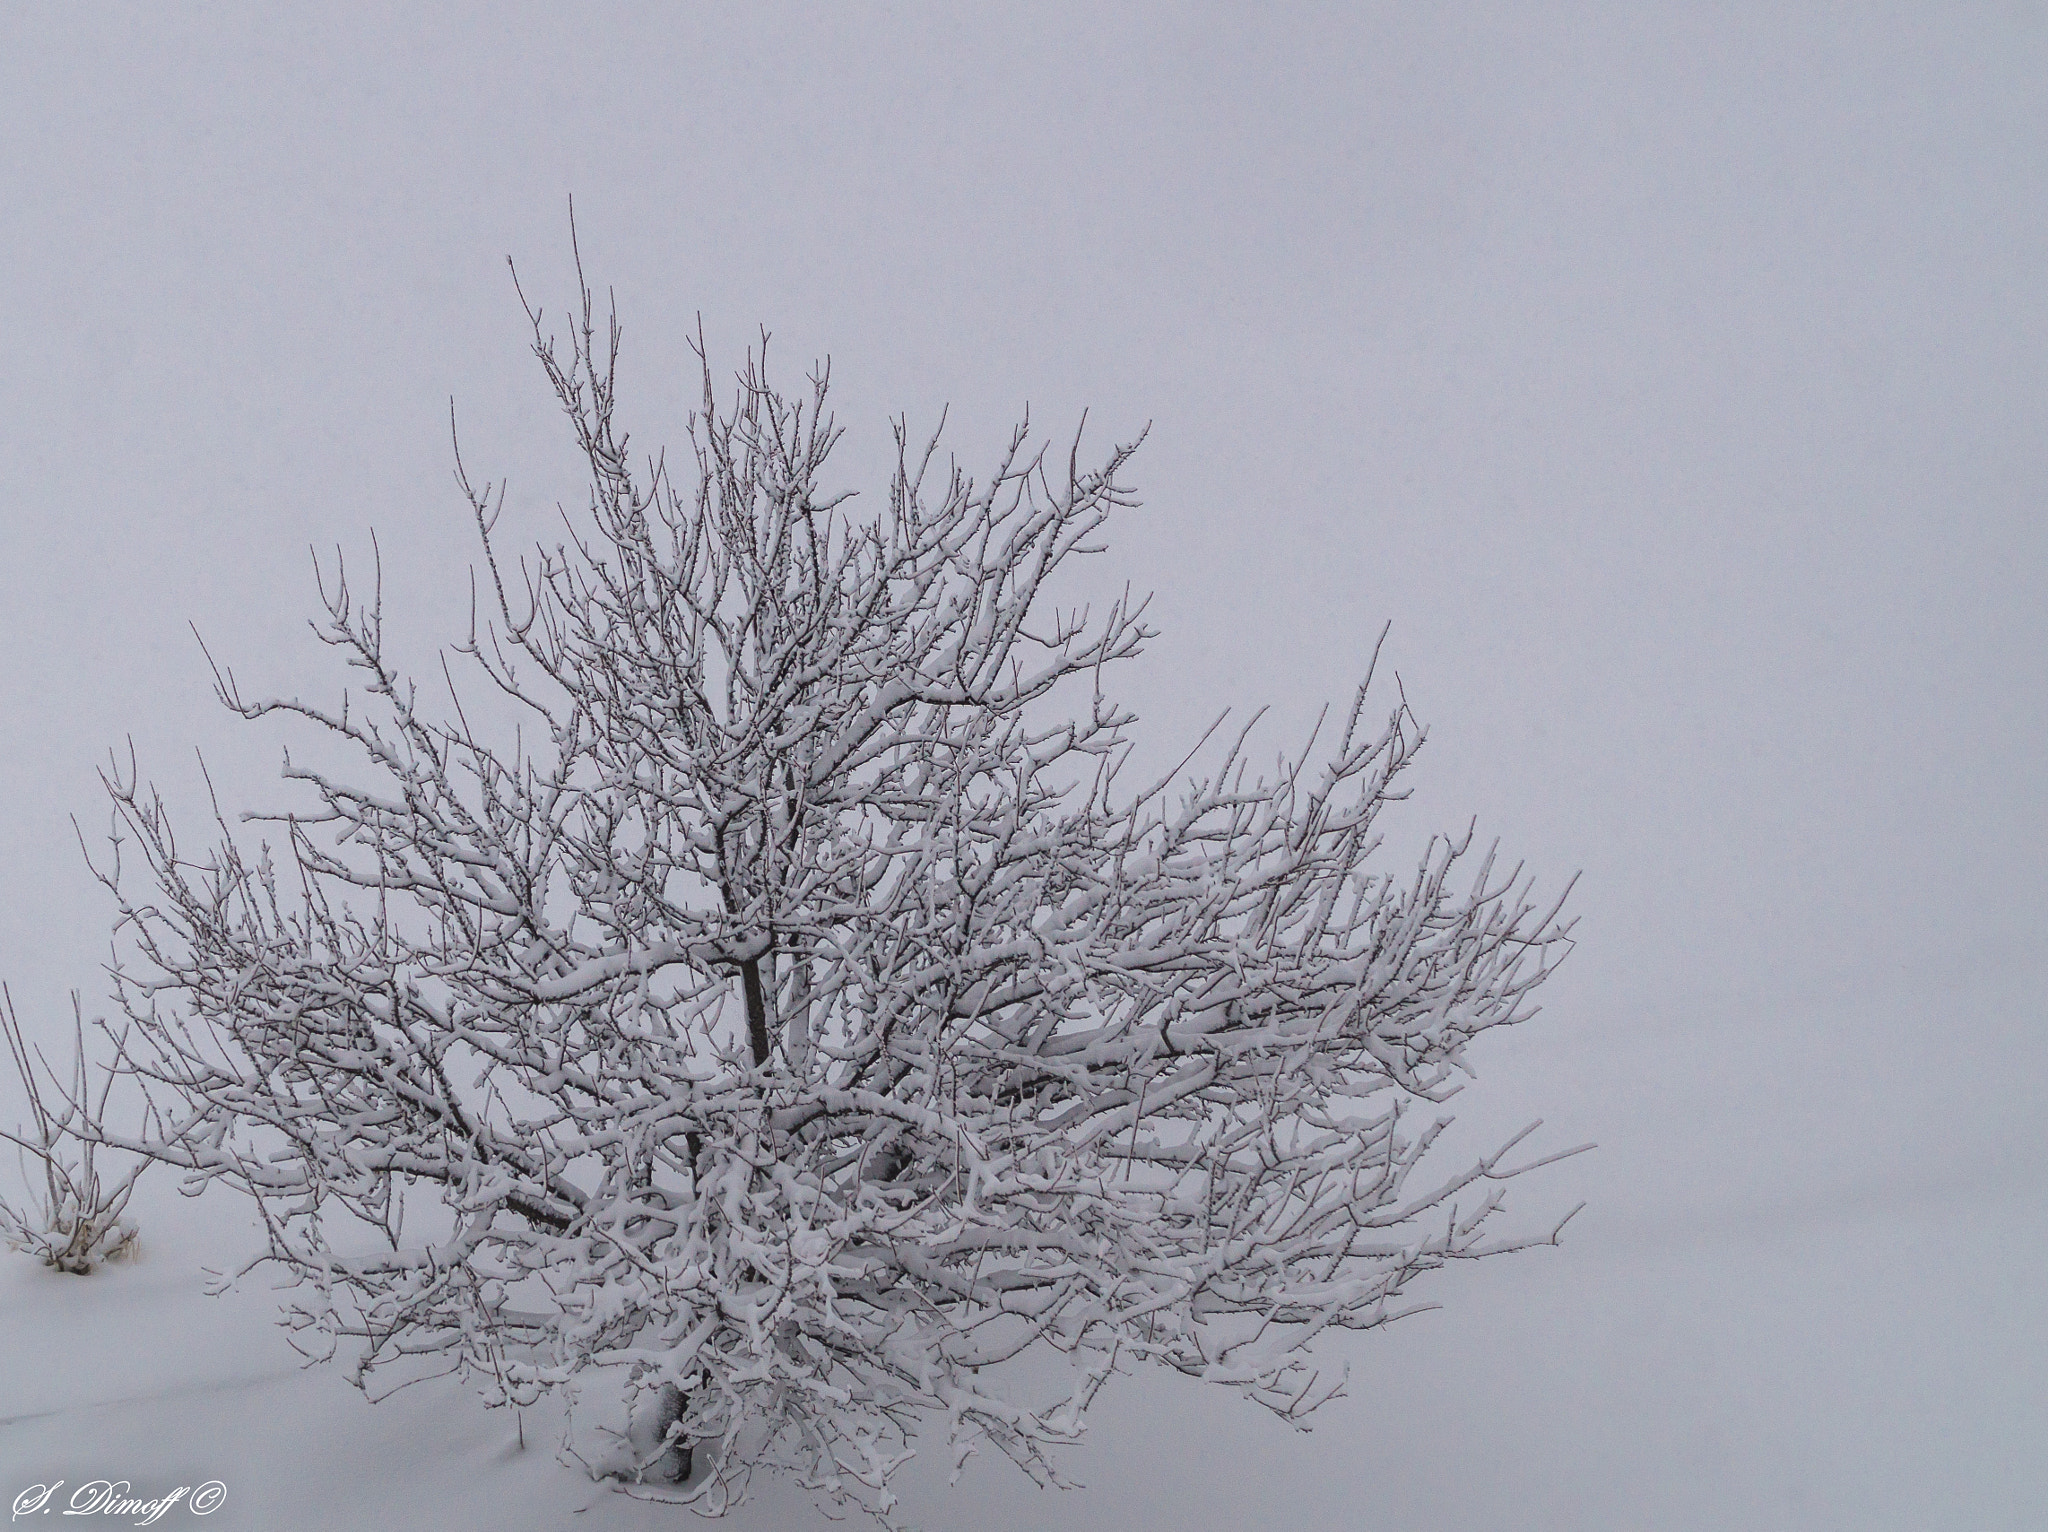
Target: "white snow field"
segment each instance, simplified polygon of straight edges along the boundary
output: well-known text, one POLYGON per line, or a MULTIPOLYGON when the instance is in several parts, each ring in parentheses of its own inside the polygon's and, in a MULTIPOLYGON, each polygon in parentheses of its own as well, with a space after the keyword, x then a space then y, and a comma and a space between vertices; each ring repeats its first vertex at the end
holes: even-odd
MULTIPOLYGON (((1732 1003, 1563 1027, 1564 1041, 1525 1033, 1494 1072, 1531 1106, 1577 1072, 1604 1149, 1556 1168, 1525 1204, 1552 1190, 1591 1198, 1560 1247, 1449 1272, 1432 1290, 1447 1306, 1335 1348, 1352 1366, 1351 1392, 1298 1434, 1219 1390, 1142 1376, 1112 1387, 1067 1471, 1086 1488, 1036 1491, 1004 1463, 978 1461, 949 1489, 942 1443, 903 1474, 901 1516, 928 1529, 1370 1528, 1398 1532, 1509 1528, 2036 1528, 2047 1503, 2048 1309, 2040 1299, 2048 1213, 2031 1170, 2048 1127, 2043 1098, 1997 1082, 2048 1077, 2041 1022, 2042 965, 1978 957, 1936 988, 1787 1006, 1762 1028, 1752 1006, 1732 1003), (1955 1039, 1939 1077, 1918 1079, 1908 1064, 1923 1028, 1955 1039), (1778 1026, 1796 1036, 1856 1039, 1785 1047, 1778 1026)), ((529 1410, 522 1428, 451 1383, 421 1385, 372 1406, 332 1367, 304 1369, 277 1327, 259 1274, 226 1298, 204 1296, 200 1268, 249 1235, 227 1203, 163 1204, 144 1205, 145 1258, 83 1278, 51 1274, 18 1255, 0 1264, 0 1456, 13 1494, 33 1483, 127 1478, 139 1497, 220 1480, 229 1492, 208 1526, 254 1528, 673 1527, 689 1512, 629 1501, 562 1457, 560 1417, 529 1410)), ((831 1526, 795 1485, 767 1482, 723 1524, 742 1530, 831 1526)))
MULTIPOLYGON (((570 196, 589 280, 617 295, 632 446, 684 461, 697 317, 722 370, 768 325, 785 383, 828 354, 845 438, 836 471, 871 498, 897 411, 981 470, 1023 408, 1061 451, 1085 407, 1094 450, 1154 425, 1129 474, 1142 500, 1063 604, 1152 589, 1159 639, 1129 671, 1144 766, 1168 767, 1216 715, 1271 705, 1267 751, 1299 743, 1324 700, 1348 697, 1376 640, 1431 737, 1388 827, 1397 866, 1431 830, 1477 828, 1552 891, 1577 870, 1575 948, 1528 1026, 1479 1038, 1446 1162, 1543 1118, 1542 1145, 1599 1144, 1513 1187, 1508 1217, 1538 1229, 1583 1199, 1559 1246, 1447 1272, 1413 1290, 1443 1308, 1329 1347, 1351 1387, 1300 1435, 1223 1391, 1141 1375, 1111 1385, 1058 1493, 978 1458, 955 1489, 939 1442, 901 1475, 902 1519, 936 1531, 2031 1532, 2048 1526, 2048 247, 2048 27, 2028 5, 1865 6, 1032 4, 148 5, 0 5, 0 975, 46 1048, 69 1038, 71 990, 103 1011, 111 906, 79 854, 103 846, 108 749, 158 783, 192 844, 207 842, 209 778, 225 811, 293 806, 276 731, 218 709, 193 629, 250 690, 333 702, 347 678, 309 633, 312 547, 366 570, 375 530, 393 646, 439 705, 437 649, 464 636, 475 530, 451 477, 450 398, 472 476, 505 481, 507 545, 549 537, 583 492, 504 263, 555 317, 571 293, 570 196)), ((259 1270, 216 1299, 203 1276, 254 1251, 247 1211, 214 1193, 186 1202, 160 1168, 137 1194, 142 1258, 80 1279, 0 1250, 0 1499, 19 1526, 132 1525, 138 1514, 62 1517, 75 1489, 105 1479, 141 1501, 218 1482, 210 1515, 181 1500, 152 1525, 280 1531, 689 1527, 689 1510, 628 1500, 564 1459, 560 1414, 490 1412, 452 1381, 367 1403, 336 1365, 302 1368, 259 1270)), ((798 1487, 758 1480, 734 1532, 830 1526, 798 1487)), ((0 1125, 24 1109, 0 1070, 0 1125)))

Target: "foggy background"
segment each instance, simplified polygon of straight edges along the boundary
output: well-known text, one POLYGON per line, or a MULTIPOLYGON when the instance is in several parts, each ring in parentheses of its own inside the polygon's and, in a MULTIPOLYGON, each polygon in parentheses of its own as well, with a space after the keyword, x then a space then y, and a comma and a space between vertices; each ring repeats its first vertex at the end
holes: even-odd
POLYGON ((1524 1183, 1512 1204, 1533 1225, 1587 1198, 1561 1247, 1449 1274, 1425 1291, 1447 1309, 1345 1345, 1354 1390, 1305 1436, 1171 1383, 1124 1384, 1073 1471, 1096 1488, 1056 1501, 980 1468, 977 1525, 2023 1527, 2048 1503, 2044 1345, 2048 659, 2048 20, 2037 6, 1683 7, 433 7, 354 5, 330 22, 240 8, 10 6, 0 22, 0 962, 30 1030, 57 1037, 73 986, 102 998, 110 907, 80 857, 108 819, 94 771, 127 740, 203 846, 202 752, 226 810, 294 803, 275 771, 287 735, 220 710, 192 626, 252 691, 336 697, 343 674, 311 636, 313 546, 366 569, 375 528, 394 645, 425 689, 465 624, 474 533, 451 477, 450 398, 472 476, 508 480, 506 539, 552 538, 581 481, 504 263, 555 318, 573 297, 568 198, 591 282, 616 294, 635 446, 683 448, 698 315, 723 376, 765 325, 784 384, 829 354, 842 425, 836 482, 882 496, 888 419, 901 410, 983 472, 1021 411, 1063 447, 1087 407, 1086 458, 1152 424, 1130 474, 1143 499, 1081 582, 1098 601, 1149 588, 1161 637, 1120 682, 1162 767, 1221 710, 1273 705, 1266 748, 1296 745, 1323 701, 1348 697, 1376 639, 1431 736, 1395 840, 1477 824, 1552 889, 1579 870, 1577 947, 1529 1027, 1483 1040, 1462 1111, 1474 1144, 1542 1115, 1545 1143, 1602 1146, 1524 1183))

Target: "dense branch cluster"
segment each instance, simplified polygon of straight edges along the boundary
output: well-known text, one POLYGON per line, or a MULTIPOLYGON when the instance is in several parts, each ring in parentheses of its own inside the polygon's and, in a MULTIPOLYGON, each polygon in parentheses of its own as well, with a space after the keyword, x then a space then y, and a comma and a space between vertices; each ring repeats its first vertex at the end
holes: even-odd
POLYGON ((385 651, 378 601, 359 602, 337 570, 320 630, 361 679, 339 709, 221 692, 245 718, 290 714, 345 742, 365 767, 357 781, 287 761, 314 801, 260 851, 227 834, 202 864, 179 852, 161 803, 128 773, 111 779, 127 843, 147 861, 146 898, 111 868, 129 944, 120 975, 132 1066, 173 1102, 166 1130, 133 1146, 256 1197, 309 1335, 356 1339, 364 1372, 405 1358, 463 1368, 514 1403, 600 1367, 672 1401, 676 1441, 715 1444, 693 1477, 730 1496, 754 1462, 791 1465, 821 1490, 879 1505, 916 1429, 943 1419, 960 1448, 991 1440, 1039 1478, 1118 1364, 1156 1361, 1300 1417, 1336 1388, 1309 1348, 1321 1332, 1395 1318, 1419 1273, 1517 1244, 1485 1230, 1508 1174, 1498 1156, 1445 1173, 1421 1169, 1442 1120, 1408 1109, 1445 1096, 1476 1033, 1524 1018, 1566 935, 1517 873, 1441 839, 1405 873, 1377 868, 1375 821, 1422 740, 1404 704, 1376 723, 1362 686, 1323 751, 1256 777, 1239 742, 1199 775, 1123 788, 1129 716, 1102 684, 1149 636, 1139 604, 1063 614, 1040 598, 1124 504, 1125 445, 1097 471, 1049 463, 1020 427, 994 473, 977 483, 899 430, 886 511, 861 520, 819 485, 835 437, 822 371, 805 397, 778 394, 754 359, 722 411, 707 368, 691 485, 632 458, 614 414, 617 333, 594 325, 589 297, 565 347, 535 323, 536 347, 590 466, 591 504, 565 544, 509 566, 491 542, 500 500, 470 484, 491 595, 462 653, 528 721, 511 747, 471 729, 460 705, 431 718, 385 651), (1077 1359, 1069 1395, 1031 1405, 1006 1397, 989 1368, 1041 1342, 1077 1359))

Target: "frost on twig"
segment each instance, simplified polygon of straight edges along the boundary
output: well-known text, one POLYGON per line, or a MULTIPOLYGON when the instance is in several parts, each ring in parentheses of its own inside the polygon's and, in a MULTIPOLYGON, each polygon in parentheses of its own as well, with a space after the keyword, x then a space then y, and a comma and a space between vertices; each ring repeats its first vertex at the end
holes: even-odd
POLYGON ((922 1430, 1000 1449, 1042 1483, 1114 1370, 1151 1363, 1223 1385, 1299 1421, 1343 1383, 1315 1342, 1410 1313, 1409 1286, 1437 1267, 1549 1239, 1497 1233, 1503 1159, 1438 1166, 1439 1114, 1477 1035, 1533 1015, 1533 994, 1569 945, 1558 907, 1464 832, 1403 867, 1381 865, 1377 822, 1424 739, 1404 702, 1375 714, 1367 679, 1312 748, 1259 775, 1240 736, 1191 778, 1126 785, 1132 716, 1104 688, 1150 636, 1141 601, 1059 612, 1040 598, 1124 506, 1131 442, 1091 470, 1017 433, 981 482, 898 428, 885 501, 863 518, 822 483, 835 438, 823 369, 793 398, 769 384, 764 344, 721 407, 707 362, 690 479, 633 456, 615 413, 616 325, 598 326, 588 294, 565 343, 534 317, 535 347, 589 468, 590 500, 562 543, 509 563, 493 540, 503 493, 457 472, 482 536, 484 596, 460 656, 524 725, 494 738, 458 695, 435 715, 385 651, 380 598, 327 571, 320 633, 355 677, 341 706, 247 697, 223 671, 220 698, 246 719, 286 718, 354 752, 355 776, 286 761, 309 801, 254 847, 225 825, 207 856, 178 849, 163 804, 128 770, 107 782, 144 879, 102 868, 122 907, 129 1065, 178 1110, 129 1147, 255 1198, 309 1345, 355 1344, 359 1379, 458 1368, 511 1404, 605 1371, 670 1407, 649 1455, 706 1443, 724 1505, 756 1464, 787 1467, 825 1496, 887 1510, 889 1476, 922 1430), (1071 1354, 1073 1386, 1047 1402, 1009 1398, 999 1363, 1048 1346, 1071 1354))
POLYGON ((60 1272, 84 1275, 106 1262, 132 1257, 138 1250, 138 1230, 125 1212, 136 1181, 149 1160, 139 1158, 119 1179, 103 1179, 98 1163, 99 1129, 117 1070, 112 1064, 99 1067, 97 1095, 87 1057, 82 1015, 75 1014, 73 1063, 67 1088, 26 1040, 9 993, 0 985, 0 1027, 29 1104, 31 1125, 15 1132, 0 1130, 0 1137, 14 1145, 29 1197, 19 1208, 0 1199, 0 1236, 10 1248, 30 1253, 60 1272))

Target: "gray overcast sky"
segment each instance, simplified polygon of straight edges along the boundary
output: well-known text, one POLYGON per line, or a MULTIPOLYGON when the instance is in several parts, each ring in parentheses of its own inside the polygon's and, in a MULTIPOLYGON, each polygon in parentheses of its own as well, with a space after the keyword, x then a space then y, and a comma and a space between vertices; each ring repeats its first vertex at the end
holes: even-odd
MULTIPOLYGON (((1554 882, 1582 867, 1580 947, 1538 1024, 1479 1058, 1504 1115, 1532 1108, 1604 1152, 1555 1174, 1558 1198, 1593 1195, 1582 1250, 1771 1218, 1820 1221, 1912 1196, 2037 1188, 2043 1168, 2048 597, 2048 25, 2039 6, 432 7, 10 6, 0 22, 0 898, 0 970, 39 1017, 76 984, 96 994, 108 918, 67 820, 104 823, 92 770, 128 734, 176 804, 199 809, 201 747, 229 806, 284 803, 275 735, 228 726, 187 623, 256 686, 328 694, 340 679, 306 635, 312 545, 383 549, 388 602, 421 672, 464 619, 470 534, 449 476, 449 398, 474 472, 505 477, 524 532, 577 484, 503 261, 556 313, 569 293, 568 197, 591 278, 618 296, 639 444, 680 443, 696 315, 726 363, 765 324, 789 375, 831 355, 852 483, 876 461, 893 411, 926 423, 950 399, 956 449, 984 462, 1017 410, 1064 437, 1087 405, 1098 442, 1154 424, 1133 474, 1145 499, 1100 564, 1100 592, 1150 587, 1164 638, 1124 684, 1162 758, 1220 708, 1275 703, 1275 749, 1353 684, 1382 622, 1406 691, 1431 727, 1412 826, 1479 825, 1554 882)), ((1459 1300, 1479 1306, 1516 1275, 1496 1267, 1459 1300)))

